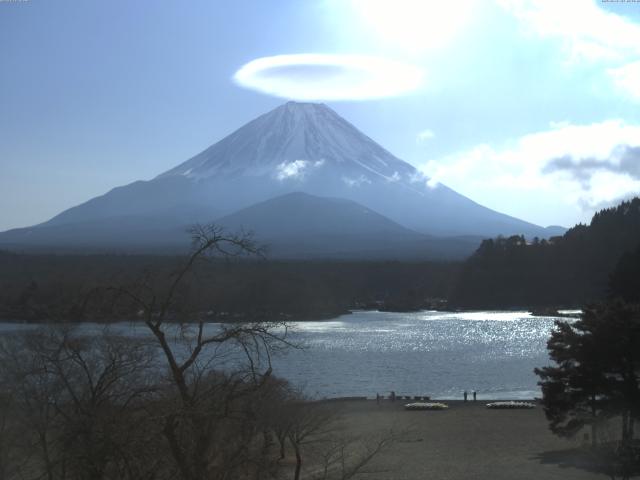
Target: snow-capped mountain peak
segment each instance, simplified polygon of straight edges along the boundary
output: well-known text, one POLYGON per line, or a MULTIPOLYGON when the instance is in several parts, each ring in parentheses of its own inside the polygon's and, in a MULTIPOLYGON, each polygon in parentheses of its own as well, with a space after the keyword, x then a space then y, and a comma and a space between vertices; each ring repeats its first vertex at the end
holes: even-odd
POLYGON ((267 176, 280 180, 304 178, 317 172, 331 170, 336 175, 351 179, 358 179, 363 176, 370 182, 378 180, 395 181, 402 178, 408 180, 417 172, 412 166, 396 158, 324 104, 289 102, 257 118, 194 157, 158 177, 180 175, 199 180, 214 177, 218 178, 244 176, 267 176))
MULTIPOLYGON (((286 197, 293 192, 319 197, 348 200, 371 210, 406 228, 422 233, 441 235, 471 235, 490 236, 518 233, 545 237, 545 231, 539 227, 488 209, 442 185, 430 189, 424 176, 409 164, 397 158, 323 104, 289 102, 255 119, 187 161, 149 181, 139 181, 117 188, 61 213, 37 228, 56 228, 70 238, 65 225, 83 225, 82 241, 100 243, 110 234, 99 226, 122 224, 135 240, 139 234, 158 243, 167 238, 162 229, 169 225, 184 227, 195 222, 209 222, 275 198, 287 198, 287 205, 294 205, 301 197, 286 197)), ((274 221, 298 211, 276 202, 272 217, 274 221)), ((314 209, 305 228, 311 229, 323 221, 314 209)), ((338 239, 344 222, 354 221, 341 217, 341 221, 334 225, 338 239)), ((10 238, 28 238, 28 230, 10 238)), ((40 230, 50 242, 48 230, 40 230)))

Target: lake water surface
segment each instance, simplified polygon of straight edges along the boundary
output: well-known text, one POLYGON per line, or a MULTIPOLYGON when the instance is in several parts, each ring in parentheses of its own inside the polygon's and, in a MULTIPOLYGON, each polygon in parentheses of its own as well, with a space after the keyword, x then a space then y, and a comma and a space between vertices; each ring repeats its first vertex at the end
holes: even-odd
MULTIPOLYGON (((535 317, 526 312, 479 312, 453 313, 429 311, 413 313, 392 313, 372 311, 359 311, 327 321, 295 323, 292 339, 306 348, 292 351, 274 358, 274 373, 300 386, 309 395, 320 397, 386 395, 393 389, 398 395, 427 395, 442 399, 462 398, 462 391, 477 390, 479 399, 512 398, 531 398, 540 394, 533 368, 549 364, 546 345, 555 317, 535 317)), ((146 336, 145 326, 122 323, 112 327, 121 333, 146 336)), ((0 323, 0 333, 22 328, 20 324, 0 323)), ((100 328, 89 323, 83 329, 100 328)))

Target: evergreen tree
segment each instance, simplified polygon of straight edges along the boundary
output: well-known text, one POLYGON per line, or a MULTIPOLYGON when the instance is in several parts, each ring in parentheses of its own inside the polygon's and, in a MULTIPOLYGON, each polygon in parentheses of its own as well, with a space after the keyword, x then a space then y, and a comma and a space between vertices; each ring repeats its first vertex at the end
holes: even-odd
POLYGON ((635 261, 637 266, 640 257, 628 257, 620 261, 622 255, 638 248, 640 241, 640 198, 635 198, 610 209, 605 209, 595 214, 589 225, 576 225, 560 237, 553 237, 546 241, 527 240, 521 236, 501 237, 483 241, 477 250, 463 265, 451 297, 451 304, 458 307, 475 308, 521 308, 560 306, 577 306, 593 300, 604 300, 607 296, 608 278, 618 263, 622 278, 618 283, 627 298, 639 301, 638 276, 624 268, 627 262, 635 261))
POLYGON ((610 277, 610 297, 619 297, 628 302, 640 303, 640 246, 633 252, 626 252, 620 259, 616 267, 610 277))
MULTIPOLYGON (((558 321, 548 343, 549 355, 556 365, 535 369, 535 374, 540 375, 544 409, 552 431, 559 436, 574 437, 584 426, 591 426, 594 445, 597 438, 596 426, 603 420, 614 417, 621 418, 620 454, 624 457, 632 448, 635 433, 634 424, 640 417, 640 307, 616 300, 586 308, 580 320, 574 322, 558 321)), ((621 463, 626 470, 633 455, 627 455, 621 463)))

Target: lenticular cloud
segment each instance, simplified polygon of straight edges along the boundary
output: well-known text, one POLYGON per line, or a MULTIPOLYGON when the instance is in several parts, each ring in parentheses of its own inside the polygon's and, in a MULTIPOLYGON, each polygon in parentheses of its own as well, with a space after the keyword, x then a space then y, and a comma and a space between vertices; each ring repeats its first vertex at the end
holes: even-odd
POLYGON ((423 80, 424 72, 416 66, 378 57, 351 55, 314 54, 294 54, 258 58, 242 66, 234 75, 234 80, 241 86, 279 97, 296 100, 361 100, 396 96, 404 94, 419 88, 423 80))

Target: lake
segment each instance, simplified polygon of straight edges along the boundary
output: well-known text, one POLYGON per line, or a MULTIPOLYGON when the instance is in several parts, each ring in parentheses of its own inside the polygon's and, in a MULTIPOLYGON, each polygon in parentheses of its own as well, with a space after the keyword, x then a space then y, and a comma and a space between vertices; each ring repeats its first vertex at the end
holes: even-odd
MULTIPOLYGON (((411 313, 394 313, 371 311, 358 311, 331 320, 295 323, 292 339, 305 347, 274 358, 274 373, 289 380, 314 397, 362 396, 388 395, 392 389, 399 395, 429 395, 433 398, 461 399, 463 391, 477 390, 479 399, 520 399, 541 396, 533 369, 549 364, 546 345, 555 317, 535 317, 526 312, 474 312, 456 313, 427 311, 411 313)), ((135 335, 147 335, 143 326, 120 323, 113 327, 120 332, 135 335)), ((21 324, 0 323, 0 333, 25 328, 21 324)), ((83 329, 102 328, 92 324, 86 324, 83 329)))

